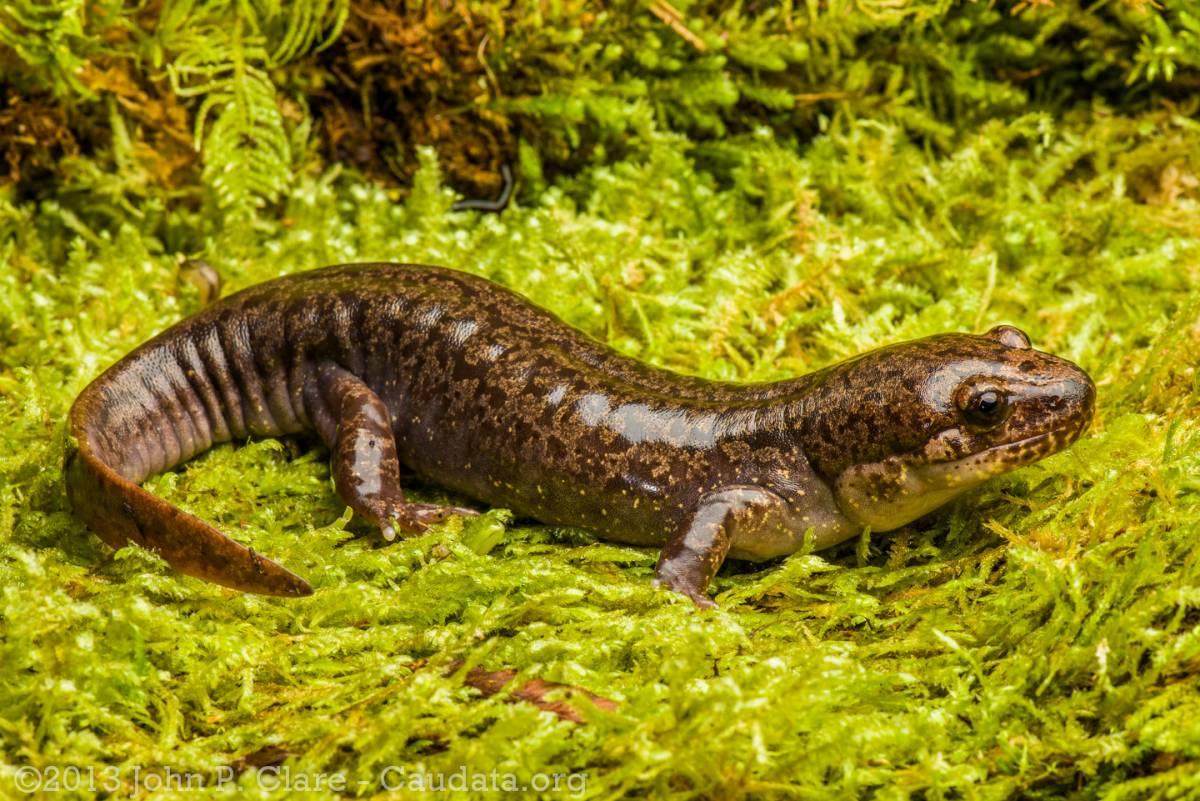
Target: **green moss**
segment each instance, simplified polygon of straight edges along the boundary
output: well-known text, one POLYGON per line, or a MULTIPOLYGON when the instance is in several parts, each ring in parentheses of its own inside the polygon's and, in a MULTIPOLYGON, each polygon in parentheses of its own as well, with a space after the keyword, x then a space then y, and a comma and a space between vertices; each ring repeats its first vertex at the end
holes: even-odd
MULTIPOLYGON (((955 126, 944 149, 890 113, 845 119, 800 147, 771 127, 692 139, 648 125, 619 158, 599 159, 498 216, 455 213, 429 151, 407 198, 337 166, 298 170, 279 189, 281 205, 215 215, 195 187, 178 197, 130 193, 127 174, 84 159, 88 188, 63 180, 34 200, 0 196, 0 731, 0 798, 14 793, 20 765, 94 768, 101 787, 115 766, 125 784, 115 796, 83 789, 54 797, 127 797, 154 785, 132 770, 214 773, 224 766, 282 759, 294 776, 345 775, 351 796, 380 796, 383 769, 534 773, 587 772, 586 797, 1017 798, 1175 798, 1200 794, 1200 556, 1200 432, 1196 366, 1200 304, 1200 127, 1171 105, 1063 107, 955 126), (357 528, 332 493, 324 453, 272 441, 221 447, 147 486, 312 579, 318 593, 296 602, 246 596, 175 575, 158 559, 133 547, 113 554, 67 512, 60 473, 66 408, 85 383, 133 346, 200 305, 176 267, 184 255, 208 259, 235 289, 281 273, 350 260, 411 260, 460 266, 514 287, 586 331, 641 359, 714 378, 765 380, 797 374, 894 340, 1009 322, 1028 330, 1037 346, 1081 362, 1100 385, 1095 430, 1067 452, 998 480, 912 527, 762 567, 730 566, 715 583, 722 610, 706 615, 650 585, 655 553, 596 541, 581 531, 515 524, 500 510, 385 547, 357 528), (588 710, 585 726, 561 721, 529 704, 482 698, 449 669, 459 661, 581 686, 621 703, 616 713, 588 710)), ((283 798, 244 769, 237 780, 246 797, 283 798)), ((228 786, 155 796, 159 798, 234 797, 228 786)), ((417 497, 444 499, 438 487, 419 486, 417 497)))

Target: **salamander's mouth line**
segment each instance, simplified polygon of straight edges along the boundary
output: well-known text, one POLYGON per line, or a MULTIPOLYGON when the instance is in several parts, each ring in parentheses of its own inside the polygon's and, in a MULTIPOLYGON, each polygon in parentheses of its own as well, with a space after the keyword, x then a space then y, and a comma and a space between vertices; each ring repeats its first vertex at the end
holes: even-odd
POLYGON ((876 531, 890 531, 908 523, 990 479, 1035 462, 1061 449, 1078 438, 1086 427, 1085 423, 1073 421, 1071 425, 994 446, 958 459, 933 460, 934 442, 918 451, 848 468, 841 474, 836 483, 840 503, 845 511, 858 525, 869 526, 876 531))
MULTIPOLYGON (((975 486, 989 478, 1032 463, 1055 451, 1058 444, 1064 440, 1061 431, 1050 431, 995 446, 960 459, 926 463, 915 467, 926 479, 940 478, 942 484, 946 489, 960 488, 965 489, 975 486)), ((1072 439, 1082 433, 1080 429, 1067 438, 1072 439)))

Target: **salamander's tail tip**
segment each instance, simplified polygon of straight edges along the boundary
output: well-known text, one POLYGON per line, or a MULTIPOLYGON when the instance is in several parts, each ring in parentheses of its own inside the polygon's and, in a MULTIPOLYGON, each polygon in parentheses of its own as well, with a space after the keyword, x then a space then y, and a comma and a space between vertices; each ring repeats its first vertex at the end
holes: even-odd
POLYGON ((308 581, 274 561, 241 544, 210 528, 203 546, 185 553, 165 553, 163 548, 155 548, 180 572, 244 592, 266 596, 285 597, 306 597, 314 594, 314 589, 308 581))
POLYGON ((101 465, 78 460, 81 469, 71 477, 72 506, 111 547, 120 548, 131 542, 156 553, 180 573, 244 592, 271 596, 302 597, 314 594, 312 586, 303 578, 250 548, 228 537, 205 522, 148 493, 140 487, 121 479, 101 465))
POLYGON ((219 583, 250 593, 281 597, 306 597, 314 594, 314 589, 308 581, 272 560, 254 553, 255 566, 259 572, 257 579, 245 581, 245 571, 238 571, 232 575, 214 579, 219 583), (220 580, 228 577, 228 582, 220 580))
POLYGON ((314 589, 308 582, 301 578, 297 577, 297 584, 294 588, 293 597, 306 597, 314 594, 314 589))

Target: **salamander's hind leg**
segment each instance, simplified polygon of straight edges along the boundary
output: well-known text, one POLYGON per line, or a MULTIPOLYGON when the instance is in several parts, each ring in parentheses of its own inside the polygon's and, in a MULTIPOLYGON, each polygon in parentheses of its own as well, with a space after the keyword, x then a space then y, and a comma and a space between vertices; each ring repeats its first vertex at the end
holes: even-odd
POLYGON ((318 365, 315 391, 309 394, 308 405, 314 427, 331 451, 335 487, 340 497, 357 514, 379 528, 385 539, 394 540, 398 532, 415 533, 454 514, 475 515, 475 511, 464 508, 412 503, 406 501, 399 482, 399 462, 387 408, 378 396, 361 380, 343 368, 330 362, 318 365))

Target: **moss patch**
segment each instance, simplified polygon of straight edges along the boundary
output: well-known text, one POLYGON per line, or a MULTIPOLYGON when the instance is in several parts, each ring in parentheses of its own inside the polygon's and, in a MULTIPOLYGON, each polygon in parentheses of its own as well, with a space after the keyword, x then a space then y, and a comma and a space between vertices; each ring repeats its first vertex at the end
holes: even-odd
MULTIPOLYGON (((199 189, 168 196, 135 183, 139 173, 83 158, 36 200, 0 194, 0 798, 19 792, 21 766, 49 769, 68 798, 146 797, 173 776, 208 776, 209 787, 160 791, 160 798, 290 797, 253 766, 280 763, 294 782, 343 779, 346 790, 317 789, 297 797, 415 797, 419 792, 387 789, 428 773, 512 774, 522 784, 587 774, 579 797, 761 798, 1168 798, 1200 794, 1200 433, 1196 365, 1200 334, 1200 127, 1181 107, 1137 97, 1129 108, 1095 103, 995 116, 951 129, 940 147, 900 118, 849 116, 798 146, 773 124, 694 139, 648 124, 617 158, 596 158, 497 216, 452 212, 433 154, 426 150, 406 197, 339 166, 296 167, 276 208, 198 203, 199 189), (131 547, 112 554, 67 512, 60 471, 66 409, 84 384, 131 347, 200 306, 196 290, 178 277, 183 255, 206 258, 235 289, 279 274, 342 261, 401 260, 457 265, 513 287, 626 353, 682 371, 731 380, 785 378, 898 339, 1013 322, 1040 347, 1080 362, 1100 386, 1096 427, 1071 450, 999 480, 897 534, 755 568, 731 565, 716 580, 721 610, 707 615, 649 585, 655 553, 596 541, 581 531, 514 524, 501 509, 387 547, 359 534, 332 492, 323 452, 275 440, 218 448, 148 486, 313 580, 317 594, 295 602, 245 596, 175 575, 156 557, 131 547), (586 709, 584 726, 465 687, 461 674, 475 664, 579 686, 621 703, 614 713, 586 709)), ((113 108, 114 156, 122 159, 122 116, 113 108)), ((546 798, 576 797, 566 778, 546 798)), ((417 497, 441 499, 438 487, 420 486, 417 497)), ((480 788, 460 796, 501 797, 480 788)))

